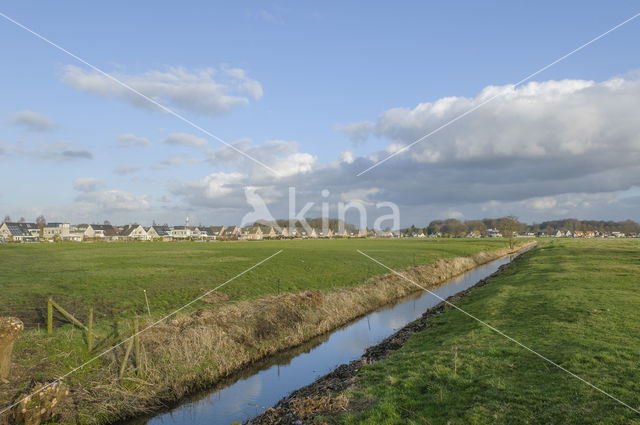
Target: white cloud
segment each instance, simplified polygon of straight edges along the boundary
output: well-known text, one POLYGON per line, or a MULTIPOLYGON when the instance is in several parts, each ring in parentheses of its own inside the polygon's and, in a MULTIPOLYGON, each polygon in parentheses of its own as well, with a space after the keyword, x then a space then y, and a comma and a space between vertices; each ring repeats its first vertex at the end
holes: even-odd
POLYGON ((354 162, 354 157, 352 152, 348 150, 343 152, 342 152, 339 157, 339 159, 340 161, 345 163, 350 164, 354 162))
POLYGON ((93 160, 93 153, 73 143, 64 142, 41 144, 32 144, 25 142, 21 142, 9 147, 8 152, 16 156, 22 156, 35 159, 64 161, 83 160, 93 160))
POLYGON ((640 107, 640 83, 636 77, 624 80, 617 78, 600 83, 580 80, 533 82, 519 88, 489 86, 474 98, 450 97, 420 104, 413 108, 395 108, 385 111, 376 122, 376 133, 393 141, 387 151, 392 152, 418 139, 498 93, 502 95, 411 148, 408 153, 417 161, 427 163, 478 162, 493 162, 512 159, 541 160, 583 155, 597 156, 605 150, 617 151, 637 148, 640 142, 632 133, 640 129, 632 112, 640 107))
MULTIPOLYGON (((116 73, 111 74, 116 78, 146 96, 166 106, 210 116, 218 116, 228 113, 235 107, 248 104, 251 98, 258 99, 263 95, 261 83, 248 77, 245 71, 239 68, 225 69, 221 72, 211 68, 191 72, 182 67, 170 67, 165 70, 154 70, 132 75, 116 73)), ((105 76, 93 71, 87 71, 72 65, 67 65, 63 71, 63 81, 78 90, 89 92, 102 97, 120 98, 135 106, 150 109, 158 109, 152 103, 105 76)))
POLYGON ((318 158, 308 153, 292 153, 292 154, 277 160, 272 168, 278 171, 281 177, 286 177, 301 174, 309 173, 317 159, 318 158))
POLYGON ((174 145, 178 145, 192 147, 207 147, 208 143, 205 139, 188 133, 170 133, 164 141, 165 144, 174 145))
POLYGON ((161 170, 170 168, 175 166, 179 166, 187 164, 193 164, 202 162, 202 160, 191 157, 187 155, 177 155, 170 158, 162 160, 157 161, 151 165, 150 169, 157 170, 161 170))
POLYGON ((12 124, 24 127, 32 131, 45 131, 55 129, 59 125, 46 116, 29 110, 23 110, 15 113, 12 118, 12 124))
POLYGON ((365 142, 375 128, 376 127, 375 123, 368 121, 363 121, 344 125, 345 124, 338 124, 334 126, 334 130, 343 133, 355 144, 360 144, 365 142))
POLYGON ((541 197, 539 198, 535 198, 531 199, 526 202, 526 206, 532 209, 540 211, 541 210, 548 210, 555 207, 557 204, 557 200, 553 197, 541 197))
MULTIPOLYGON (((298 152, 298 143, 293 141, 277 140, 270 140, 262 145, 254 145, 251 139, 242 139, 233 143, 234 147, 242 151, 278 172, 281 178, 288 177, 298 174, 305 174, 310 172, 317 160, 317 156, 304 152, 298 152)), ((275 176, 270 171, 229 147, 225 146, 217 149, 208 151, 207 161, 215 165, 230 164, 240 169, 252 178, 272 180, 275 176)))
POLYGON ((85 192, 92 192, 100 188, 105 186, 105 182, 100 179, 92 177, 82 177, 75 179, 72 183, 73 188, 78 191, 85 192))
POLYGON ((142 170, 145 167, 139 166, 131 166, 121 165, 123 166, 118 166, 114 169, 114 173, 118 174, 119 175, 125 175, 134 173, 142 170))
POLYGON ((122 134, 117 137, 119 146, 123 147, 136 146, 150 146, 152 143, 146 138, 137 136, 128 132, 127 134, 122 134))
POLYGON ((232 205, 239 206, 243 204, 244 195, 242 189, 246 176, 240 173, 232 173, 217 172, 208 175, 202 179, 197 181, 187 181, 176 184, 171 188, 171 192, 175 195, 183 197, 195 205, 211 205, 212 201, 219 206, 224 207, 232 205))
POLYGON ((79 195, 75 200, 81 203, 90 204, 92 211, 101 211, 106 214, 119 211, 137 212, 149 209, 150 204, 148 195, 137 195, 121 190, 109 190, 101 192, 89 192, 79 195))
POLYGON ((380 193, 382 189, 374 187, 374 188, 355 189, 344 192, 340 194, 341 199, 345 202, 357 202, 361 203, 365 205, 371 205, 374 203, 369 199, 371 195, 374 195, 380 193))

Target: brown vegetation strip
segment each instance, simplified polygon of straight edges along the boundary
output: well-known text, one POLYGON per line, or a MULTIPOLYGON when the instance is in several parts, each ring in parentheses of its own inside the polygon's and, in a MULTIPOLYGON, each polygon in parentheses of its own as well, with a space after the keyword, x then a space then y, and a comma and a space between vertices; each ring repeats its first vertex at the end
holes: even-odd
MULTIPOLYGON (((281 400, 272 408, 267 409, 262 415, 247 422, 247 425, 298 425, 302 423, 322 423, 313 420, 320 416, 327 416, 343 412, 360 410, 363 406, 350 405, 348 400, 342 393, 354 385, 358 371, 364 366, 376 362, 402 347, 412 334, 422 331, 430 327, 428 319, 443 312, 451 307, 443 301, 429 309, 419 318, 405 326, 378 344, 367 349, 361 358, 340 366, 328 374, 319 378, 313 383, 297 390, 281 400)), ((470 294, 474 289, 486 285, 488 281, 513 265, 514 262, 500 266, 498 270, 486 278, 481 280, 471 287, 447 298, 448 303, 455 303, 470 294)))
MULTIPOLYGON (((61 421, 95 423, 101 418, 111 421, 129 418, 157 411, 193 393, 211 386, 257 361, 280 351, 298 346, 315 337, 324 334, 395 300, 421 290, 396 275, 389 274, 370 279, 369 283, 351 288, 345 288, 330 292, 310 291, 294 294, 285 294, 219 306, 206 307, 192 314, 181 316, 141 333, 142 358, 145 366, 144 378, 133 378, 133 371, 126 372, 124 381, 117 379, 124 350, 116 350, 104 358, 102 367, 85 373, 81 379, 72 379, 69 396, 57 406, 61 421)), ((413 267, 402 272, 430 290, 441 286, 446 280, 532 244, 534 242, 511 249, 505 248, 464 257, 442 259, 431 265, 413 267)), ((11 383, 17 387, 21 383, 11 383)))

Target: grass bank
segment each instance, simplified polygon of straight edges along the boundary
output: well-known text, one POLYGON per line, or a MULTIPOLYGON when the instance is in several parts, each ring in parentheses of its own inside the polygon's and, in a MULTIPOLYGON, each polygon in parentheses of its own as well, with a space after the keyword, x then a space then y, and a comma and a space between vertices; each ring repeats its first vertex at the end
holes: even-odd
MULTIPOLYGON (((59 405, 61 422, 103 423, 152 411, 189 393, 203 388, 261 358, 300 344, 404 295, 414 292, 416 288, 393 276, 381 275, 383 269, 370 268, 373 277, 359 284, 326 291, 313 290, 225 303, 214 307, 209 306, 175 318, 143 333, 141 339, 144 374, 138 377, 128 365, 122 380, 117 379, 124 352, 123 347, 72 375, 67 381, 71 389, 71 395, 59 405)), ((81 363, 89 357, 83 350, 83 333, 68 326, 48 336, 35 332, 26 333, 16 344, 15 359, 15 377, 6 396, 24 390, 31 379, 47 381, 81 363)), ((477 252, 470 257, 449 258, 432 261, 430 265, 409 268, 407 272, 425 285, 435 287, 448 278, 507 253, 506 247, 488 252, 477 252)), ((397 253, 381 241, 364 249, 386 262, 397 253)), ((468 242, 456 241, 461 247, 468 242)), ((469 244, 467 249, 479 245, 469 244)), ((360 259, 360 267, 366 264, 360 259)))
MULTIPOLYGON (((443 313, 428 318, 425 329, 412 335, 404 345, 385 359, 362 368, 346 390, 332 396, 336 403, 350 412, 317 419, 332 424, 522 424, 542 423, 565 424, 640 424, 640 418, 637 414, 456 310, 448 309, 443 313)), ((640 240, 552 241, 525 255, 516 267, 510 268, 457 303, 462 308, 635 408, 640 408, 640 342, 640 324, 638 320, 640 261, 640 240)), ((303 401, 313 404, 313 398, 303 401)))

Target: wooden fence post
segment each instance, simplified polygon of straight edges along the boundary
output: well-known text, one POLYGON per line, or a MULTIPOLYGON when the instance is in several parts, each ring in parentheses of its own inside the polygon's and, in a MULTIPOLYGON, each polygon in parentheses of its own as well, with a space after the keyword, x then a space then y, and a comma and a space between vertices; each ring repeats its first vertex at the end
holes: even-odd
POLYGON ((86 331, 88 331, 87 327, 78 320, 58 304, 50 298, 49 303, 54 307, 66 318, 74 324, 79 327, 85 330, 86 331))
POLYGON ((87 334, 87 338, 88 352, 91 352, 93 344, 93 307, 91 307, 89 312, 88 327, 87 334))
POLYGON ((134 319, 134 340, 135 352, 136 372, 138 376, 142 376, 142 360, 140 346, 140 341, 138 333, 139 333, 139 321, 137 315, 134 319))
POLYGON ((128 343, 126 349, 125 355, 122 363, 119 375, 119 377, 121 380, 123 376, 126 369, 127 363, 133 347, 134 340, 135 339, 131 338, 128 343))
POLYGON ((48 334, 52 334, 52 327, 53 313, 53 309, 50 297, 47 304, 47 330, 48 334))

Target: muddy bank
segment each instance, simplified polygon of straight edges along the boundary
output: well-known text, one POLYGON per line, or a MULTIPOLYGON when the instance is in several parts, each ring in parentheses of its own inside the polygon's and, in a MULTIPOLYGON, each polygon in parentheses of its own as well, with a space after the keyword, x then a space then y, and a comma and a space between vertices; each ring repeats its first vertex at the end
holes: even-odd
MULTIPOLYGON (((295 425, 323 423, 313 420, 320 416, 328 416, 349 411, 357 411, 365 406, 350 404, 348 399, 341 394, 354 385, 358 371, 364 366, 374 363, 402 347, 412 334, 422 331, 430 327, 429 318, 438 315, 451 308, 448 304, 443 301, 429 309, 418 319, 408 324, 378 344, 369 347, 360 359, 341 365, 328 374, 318 379, 313 383, 293 392, 287 397, 281 400, 272 408, 267 409, 263 414, 247 422, 246 425, 295 425)), ((479 281, 471 287, 447 298, 447 302, 454 303, 469 295, 476 288, 486 285, 493 278, 516 264, 520 256, 510 263, 503 265, 495 272, 486 278, 479 281)))
MULTIPOLYGON (((345 288, 330 292, 308 291, 297 294, 286 294, 220 306, 206 307, 192 314, 181 316, 146 331, 140 337, 144 369, 142 376, 136 374, 131 367, 126 369, 122 380, 118 379, 124 353, 124 347, 102 358, 96 367, 72 377, 68 383, 70 390, 69 397, 57 406, 59 422, 106 423, 150 413, 177 402, 187 395, 200 391, 238 372, 255 362, 289 348, 298 346, 313 338, 326 333, 391 302, 421 290, 396 275, 389 274, 368 280, 366 284, 351 288, 345 288)), ((446 280, 513 252, 506 248, 490 252, 483 252, 467 257, 440 260, 432 265, 413 267, 402 272, 429 289, 436 289, 446 280)))

